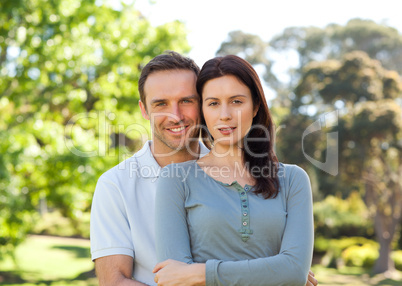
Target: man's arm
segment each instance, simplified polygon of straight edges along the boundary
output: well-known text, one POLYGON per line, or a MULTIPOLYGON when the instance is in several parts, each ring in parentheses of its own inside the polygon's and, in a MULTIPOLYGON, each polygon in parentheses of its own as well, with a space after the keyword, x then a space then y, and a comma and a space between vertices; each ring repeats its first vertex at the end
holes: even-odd
POLYGON ((130 234, 130 229, 123 199, 117 185, 108 177, 103 174, 97 183, 92 205, 91 212, 90 236, 91 240, 91 254, 95 264, 95 268, 100 286, 119 285, 145 285, 132 280, 133 268, 133 258, 134 254, 133 245, 130 234))
POLYGON ((95 266, 96 274, 98 278, 100 286, 111 286, 109 285, 118 286, 146 286, 146 284, 141 283, 132 279, 133 262, 133 258, 129 256, 125 255, 112 255, 99 258, 95 260, 95 266))

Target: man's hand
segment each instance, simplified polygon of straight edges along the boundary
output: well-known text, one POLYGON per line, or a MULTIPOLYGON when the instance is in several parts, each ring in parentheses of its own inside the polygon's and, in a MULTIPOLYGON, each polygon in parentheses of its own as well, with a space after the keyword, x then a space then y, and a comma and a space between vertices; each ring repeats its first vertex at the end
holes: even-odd
POLYGON ((110 256, 102 257, 95 260, 95 267, 100 286, 108 286, 112 285, 127 286, 146 286, 146 284, 141 283, 137 281, 132 280, 133 258, 129 256, 123 255, 112 255, 110 256))
POLYGON ((205 264, 199 263, 192 264, 188 264, 170 259, 157 264, 153 269, 153 273, 156 273, 155 278, 155 282, 160 286, 170 286, 174 285, 179 286, 189 286, 187 285, 196 286, 205 286, 205 264))
POLYGON ((316 286, 318 285, 318 281, 316 280, 314 276, 315 276, 313 272, 310 270, 308 275, 308 279, 306 285, 307 286, 316 286))

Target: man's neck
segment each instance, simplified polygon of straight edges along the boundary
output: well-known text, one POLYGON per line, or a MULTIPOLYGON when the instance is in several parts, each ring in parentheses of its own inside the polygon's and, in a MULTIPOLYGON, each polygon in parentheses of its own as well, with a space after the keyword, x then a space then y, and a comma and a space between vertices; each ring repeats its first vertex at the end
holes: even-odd
POLYGON ((151 143, 151 151, 156 161, 161 167, 165 167, 167 165, 174 163, 179 163, 197 159, 199 158, 200 150, 199 142, 195 142, 198 144, 191 144, 194 146, 190 146, 190 150, 185 149, 181 150, 171 150, 173 149, 165 150, 161 150, 155 144, 151 143))

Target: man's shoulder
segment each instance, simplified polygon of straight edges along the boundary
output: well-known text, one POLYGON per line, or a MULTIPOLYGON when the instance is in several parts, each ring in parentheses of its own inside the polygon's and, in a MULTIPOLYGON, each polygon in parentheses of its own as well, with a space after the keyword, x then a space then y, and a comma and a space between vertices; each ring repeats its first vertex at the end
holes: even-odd
POLYGON ((112 178, 118 176, 125 175, 128 171, 129 173, 130 168, 137 167, 138 163, 135 154, 129 158, 126 159, 108 170, 103 173, 100 177, 100 179, 112 178))
POLYGON ((105 172, 100 176, 99 180, 114 180, 117 178, 128 178, 132 174, 138 171, 141 166, 141 161, 148 162, 147 158, 142 157, 148 157, 153 156, 149 149, 147 144, 149 144, 147 141, 144 146, 130 157, 124 160, 118 164, 111 168, 105 172))

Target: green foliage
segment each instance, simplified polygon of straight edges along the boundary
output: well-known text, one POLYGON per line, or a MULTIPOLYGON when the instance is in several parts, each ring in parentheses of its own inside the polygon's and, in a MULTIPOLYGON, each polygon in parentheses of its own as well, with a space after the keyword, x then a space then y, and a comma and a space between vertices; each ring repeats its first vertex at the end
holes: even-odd
POLYGON ((74 237, 80 237, 89 239, 90 221, 90 213, 85 211, 77 222, 72 223, 71 219, 65 217, 58 211, 53 211, 41 215, 40 219, 37 221, 31 230, 31 234, 49 235, 53 236, 74 237))
POLYGON ((373 224, 369 216, 369 213, 359 193, 353 192, 345 199, 335 196, 328 196, 323 200, 314 204, 314 210, 315 232, 324 237, 329 238, 338 238, 344 236, 359 236, 372 237, 374 231, 373 228, 373 224))
POLYGON ((132 5, 126 5, 120 10, 114 10, 101 1, 85 0, 56 1, 52 0, 2 1, 0 13, 0 216, 0 256, 21 242, 36 220, 36 214, 41 205, 58 211, 72 222, 78 236, 81 231, 79 225, 89 211, 96 182, 100 174, 132 154, 149 136, 148 124, 142 119, 137 107, 139 98, 137 84, 141 68, 153 57, 168 49, 184 53, 189 51, 184 25, 177 21, 154 28, 132 5))
POLYGON ((355 266, 367 268, 371 268, 374 265, 375 261, 378 257, 378 247, 371 244, 364 244, 360 246, 358 245, 354 245, 347 248, 342 252, 342 257, 344 261, 347 266, 355 266))
MULTIPOLYGON (((321 264, 324 266, 333 267, 339 268, 345 266, 345 261, 343 256, 343 252, 350 248, 362 247, 360 246, 366 245, 366 247, 370 248, 378 249, 378 244, 373 241, 363 237, 344 237, 337 239, 329 239, 322 237, 318 237, 315 241, 315 252, 324 254, 321 260, 321 264)), ((378 250, 377 253, 378 256, 378 250)))
POLYGON ((401 271, 402 271, 402 250, 396 250, 398 251, 394 251, 391 255, 392 258, 395 263, 395 268, 401 271))
POLYGON ((402 50, 402 35, 394 28, 383 24, 379 24, 371 20, 357 19, 352 19, 346 25, 330 24, 324 28, 310 27, 292 27, 285 29, 283 33, 277 36, 270 41, 271 46, 275 49, 279 51, 295 50, 299 56, 299 66, 300 68, 310 62, 326 59, 338 59, 350 52, 358 50, 366 52, 371 58, 380 60, 386 68, 401 72, 402 62, 401 52, 402 50))

